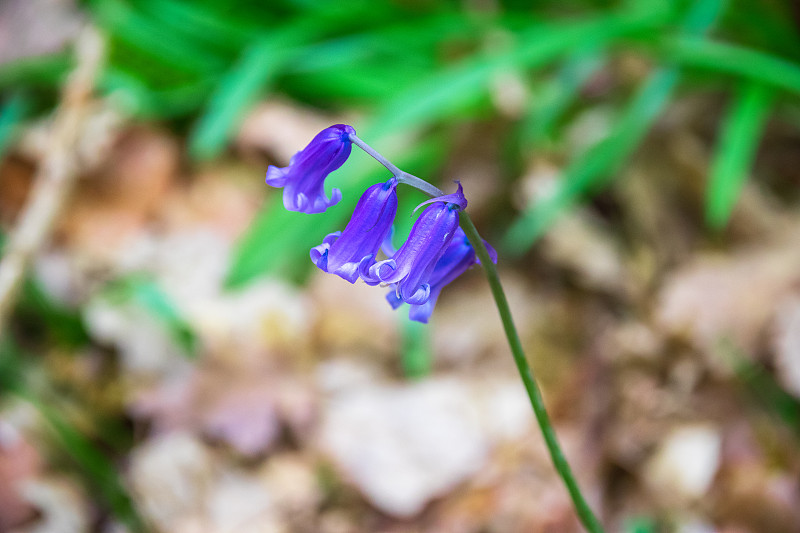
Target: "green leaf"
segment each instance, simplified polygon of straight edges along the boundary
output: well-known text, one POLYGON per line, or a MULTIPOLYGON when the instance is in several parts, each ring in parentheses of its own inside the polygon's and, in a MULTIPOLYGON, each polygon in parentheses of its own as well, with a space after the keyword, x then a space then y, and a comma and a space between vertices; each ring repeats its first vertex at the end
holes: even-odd
POLYGON ((634 150, 668 100, 678 78, 677 68, 660 69, 650 77, 634 98, 609 135, 577 159, 564 170, 562 179, 551 195, 532 206, 512 225, 502 242, 505 251, 511 254, 520 254, 530 247, 563 212, 572 206, 586 194, 601 188, 634 150))
POLYGON ((655 523, 650 517, 636 517, 625 520, 622 528, 625 533, 654 533, 658 530, 655 523))
POLYGON ((757 48, 766 48, 777 53, 797 57, 800 52, 800 35, 794 22, 792 14, 792 2, 773 2, 761 0, 736 0, 735 9, 728 10, 726 18, 726 27, 728 35, 735 35, 740 42, 750 43, 757 48))
POLYGON ((196 158, 205 159, 218 155, 243 117, 247 109, 253 104, 295 52, 298 43, 308 39, 312 32, 305 24, 286 27, 282 30, 261 39, 246 49, 237 63, 228 73, 224 75, 211 98, 206 111, 196 125, 189 141, 189 152, 196 158))
POLYGON ((61 82, 72 67, 72 58, 66 54, 20 59, 0 65, 0 88, 17 87, 21 85, 55 87, 61 82))
POLYGON ((2 158, 14 140, 19 128, 20 124, 28 112, 30 105, 28 99, 24 93, 17 92, 5 101, 0 109, 0 158, 2 158))
POLYGON ((111 66, 105 70, 99 84, 106 93, 115 93, 116 100, 128 113, 144 118, 174 118, 186 115, 195 111, 206 101, 216 79, 209 77, 200 78, 196 81, 162 89, 152 89, 145 81, 123 69, 111 66))
POLYGON ((755 362, 752 356, 743 352, 736 346, 728 340, 722 339, 719 344, 717 351, 724 361, 734 372, 736 379, 743 387, 748 396, 753 399, 756 403, 791 429, 796 437, 800 439, 800 400, 785 391, 772 374, 765 369, 760 363, 755 362))
POLYGON ((19 351, 18 347, 10 340, 8 334, 0 339, 0 395, 9 393, 20 394, 26 390, 26 385, 24 369, 24 364, 26 359, 19 351))
POLYGON ((400 314, 398 318, 401 324, 402 345, 401 350, 401 365, 406 378, 414 380, 421 379, 430 373, 433 355, 431 348, 431 342, 428 325, 410 320, 407 315, 409 306, 403 305, 397 310, 400 314))
POLYGON ((493 77, 507 70, 531 69, 540 67, 575 49, 623 35, 633 33, 657 26, 664 22, 665 13, 643 13, 636 9, 567 23, 529 27, 515 36, 511 46, 506 49, 482 55, 471 56, 457 64, 438 71, 428 77, 414 81, 405 90, 379 110, 364 134, 368 137, 381 137, 395 131, 425 126, 435 122, 473 103, 487 94, 493 77))
POLYGON ((121 303, 130 303, 138 306, 150 313, 164 325, 178 344, 190 358, 196 356, 199 343, 197 336, 191 326, 183 317, 170 298, 155 282, 140 276, 132 276, 115 282, 105 289, 105 294, 113 301, 121 303))
POLYGON ((706 200, 706 219, 711 227, 720 229, 727 223, 755 154, 756 148, 772 103, 772 91, 760 83, 750 82, 739 88, 731 105, 720 135, 711 169, 706 200))
POLYGON ((142 532, 146 531, 143 521, 139 515, 114 463, 96 446, 68 421, 58 410, 58 403, 50 404, 40 399, 30 386, 27 377, 27 366, 33 357, 20 351, 18 347, 6 337, 0 341, 0 380, 1 392, 10 393, 33 405, 52 430, 59 445, 72 459, 80 469, 80 473, 94 486, 100 498, 106 502, 114 516, 134 532, 142 532))
POLYGON ((577 49, 574 53, 569 56, 554 78, 540 88, 533 97, 530 109, 521 126, 521 140, 524 145, 536 143, 552 135, 553 128, 569 107, 578 98, 580 89, 600 67, 606 56, 597 44, 591 44, 586 47, 577 49))
POLYGON ((60 444, 80 468, 82 472, 97 488, 97 492, 110 508, 114 516, 135 532, 145 532, 146 528, 134 505, 133 501, 119 476, 117 467, 111 460, 54 408, 31 397, 27 397, 51 427, 60 444))
MULTIPOLYGON (((529 248, 564 211, 574 205, 585 195, 602 188, 636 148, 668 101, 679 78, 679 71, 676 66, 659 69, 646 80, 607 137, 589 149, 564 170, 562 179, 551 195, 529 207, 511 227, 503 239, 502 247, 509 255, 519 255, 529 248)), ((693 4, 682 25, 683 31, 691 35, 702 33, 715 21, 722 6, 722 0, 704 0, 693 4)))
POLYGON ((160 21, 165 27, 191 41, 201 43, 203 47, 209 47, 213 49, 224 49, 237 50, 256 39, 264 30, 264 26, 257 20, 249 20, 241 16, 238 11, 230 10, 224 15, 213 11, 200 2, 190 2, 171 0, 139 0, 136 5, 151 17, 160 21))
POLYGON ((34 279, 26 278, 23 283, 20 298, 17 309, 18 313, 32 316, 43 323, 49 335, 51 335, 53 340, 65 346, 72 347, 78 347, 86 345, 90 339, 80 314, 76 311, 65 307, 54 301, 41 287, 34 279))
POLYGON ((665 57, 688 67, 701 68, 747 78, 800 95, 800 66, 789 61, 767 54, 735 45, 693 38, 680 38, 667 42, 664 51, 665 57))
POLYGON ((145 55, 149 61, 166 66, 175 71, 197 75, 207 75, 212 72, 221 70, 225 65, 225 58, 208 50, 204 50, 195 42, 186 40, 185 36, 180 36, 157 20, 150 19, 137 12, 126 3, 119 0, 90 1, 90 10, 97 22, 111 34, 112 40, 117 40, 133 48, 139 53, 145 55))

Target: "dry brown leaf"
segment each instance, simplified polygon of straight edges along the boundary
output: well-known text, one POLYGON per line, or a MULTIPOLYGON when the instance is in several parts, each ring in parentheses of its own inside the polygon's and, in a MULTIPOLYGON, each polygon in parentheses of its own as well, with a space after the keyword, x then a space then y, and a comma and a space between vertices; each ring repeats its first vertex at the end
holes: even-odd
POLYGON ((227 443, 244 456, 257 456, 272 446, 279 435, 280 427, 274 404, 273 393, 265 382, 254 382, 247 384, 240 383, 235 386, 219 392, 216 398, 202 409, 200 414, 202 426, 206 434, 227 443))
POLYGON ((473 404, 469 390, 453 380, 431 380, 417 384, 369 386, 344 391, 327 401, 320 436, 320 446, 369 501, 386 513, 398 517, 411 517, 418 513, 431 499, 446 493, 481 467, 487 457, 489 443, 480 425, 479 413, 473 404))
POLYGON ((592 219, 586 211, 578 210, 560 218, 543 238, 543 253, 548 260, 577 274, 579 281, 589 288, 602 290, 614 294, 625 294, 630 288, 630 277, 623 260, 619 244, 603 227, 598 221, 592 219))
POLYGON ((22 493, 26 500, 37 509, 39 517, 31 526, 24 531, 28 533, 77 533, 89 530, 91 517, 89 503, 85 494, 73 480, 65 478, 47 477, 28 481, 22 486, 22 493))
POLYGON ((776 310, 776 306, 791 287, 800 280, 800 248, 787 242, 767 247, 741 250, 729 256, 703 256, 672 274, 661 291, 656 312, 656 321, 661 328, 671 334, 686 337, 693 345, 712 355, 721 342, 727 341, 750 353, 757 348, 765 326, 776 310))
POLYGON ((92 178, 81 181, 65 209, 59 233, 72 245, 94 257, 111 262, 122 248, 144 229, 144 224, 154 216, 166 198, 166 193, 173 184, 178 170, 179 152, 177 141, 171 136, 161 131, 142 128, 132 128, 120 137, 109 155, 107 160, 92 178))
POLYGON ((143 514, 163 532, 173 532, 188 516, 204 512, 208 495, 212 490, 217 473, 217 466, 211 454, 202 443, 188 433, 174 432, 145 442, 132 453, 130 460, 129 476, 137 503, 143 514))

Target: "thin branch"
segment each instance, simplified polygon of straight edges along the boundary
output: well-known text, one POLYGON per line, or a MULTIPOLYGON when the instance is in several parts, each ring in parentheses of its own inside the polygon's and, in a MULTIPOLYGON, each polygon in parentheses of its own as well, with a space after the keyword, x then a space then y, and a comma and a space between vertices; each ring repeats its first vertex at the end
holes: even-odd
POLYGON ((6 321, 15 304, 24 277, 35 255, 45 243, 51 232, 55 220, 78 174, 77 146, 87 117, 96 80, 104 59, 104 44, 100 35, 92 27, 86 27, 76 42, 76 67, 65 84, 60 105, 55 112, 48 149, 38 169, 30 199, 9 238, 4 255, 0 261, 0 338, 4 333, 6 321))

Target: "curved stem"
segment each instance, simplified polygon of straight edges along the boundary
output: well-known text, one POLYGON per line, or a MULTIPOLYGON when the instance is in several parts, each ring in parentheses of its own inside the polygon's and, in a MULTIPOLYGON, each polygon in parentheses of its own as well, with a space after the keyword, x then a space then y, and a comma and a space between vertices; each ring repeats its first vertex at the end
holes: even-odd
POLYGON ((398 181, 400 183, 409 185, 422 191, 432 197, 444 196, 445 193, 425 180, 403 171, 394 165, 355 134, 350 134, 349 137, 352 143, 359 147, 389 170, 398 181))
POLYGON ((349 137, 352 143, 359 147, 389 170, 393 175, 399 179, 400 175, 405 173, 380 154, 355 134, 349 134, 349 137))
POLYGON ((603 533, 603 528, 583 496, 560 446, 542 398, 541 392, 536 382, 523 350, 519 335, 514 324, 510 309, 495 266, 472 220, 466 213, 461 212, 461 226, 474 249, 485 271, 493 296, 495 300, 514 360, 525 387, 552 461, 559 475, 567 487, 577 513, 585 528, 592 533, 603 533))

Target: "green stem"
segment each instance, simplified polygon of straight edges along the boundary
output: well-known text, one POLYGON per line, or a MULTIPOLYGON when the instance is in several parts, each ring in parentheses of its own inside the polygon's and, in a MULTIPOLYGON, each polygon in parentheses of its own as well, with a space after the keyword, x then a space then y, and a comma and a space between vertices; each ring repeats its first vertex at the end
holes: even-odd
POLYGON ((406 184, 418 189, 432 197, 444 196, 444 192, 426 181, 420 178, 401 170, 389 161, 355 134, 350 134, 349 137, 352 143, 356 145, 363 150, 390 171, 399 183, 406 184))
POLYGON ((524 385, 553 463, 568 490, 579 518, 586 529, 592 533, 603 533, 603 527, 592 511, 581 492, 557 439, 555 432, 544 404, 541 392, 536 382, 523 350, 519 335, 515 327, 508 302, 501 284, 497 270, 472 220, 466 213, 461 212, 461 226, 474 249, 486 274, 492 294, 495 300, 514 360, 524 385))

